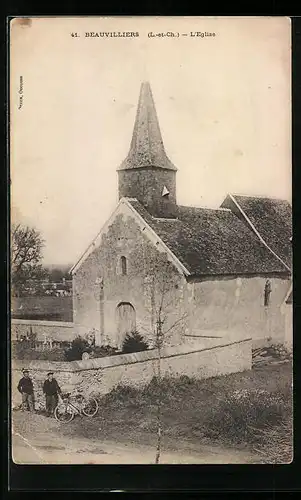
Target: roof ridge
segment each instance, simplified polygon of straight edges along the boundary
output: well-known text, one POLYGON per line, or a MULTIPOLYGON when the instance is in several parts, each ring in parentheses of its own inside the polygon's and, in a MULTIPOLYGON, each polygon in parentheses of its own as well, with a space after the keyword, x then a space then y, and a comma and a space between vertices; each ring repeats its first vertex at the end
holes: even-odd
POLYGON ((166 218, 162 217, 155 217, 151 215, 151 217, 154 221, 158 220, 159 221, 178 221, 182 222, 181 221, 178 217, 170 218, 164 217, 166 218))
POLYGON ((238 193, 230 193, 228 194, 234 197, 240 197, 251 198, 255 198, 268 199, 278 201, 284 201, 288 203, 291 203, 290 200, 284 199, 286 198, 281 198, 273 196, 261 195, 254 195, 238 193))
POLYGON ((213 207, 201 206, 183 205, 178 205, 179 208, 187 208, 198 209, 207 210, 218 211, 222 211, 231 212, 231 209, 226 208, 222 207, 213 207))
POLYGON ((146 211, 150 218, 155 221, 179 221, 181 220, 177 217, 169 218, 171 217, 156 217, 154 216, 150 213, 148 211, 140 201, 137 198, 123 197, 130 202, 133 201, 139 204, 144 211, 146 211))
POLYGON ((275 257, 290 271, 292 270, 289 267, 284 261, 271 247, 266 241, 266 240, 260 233, 253 222, 252 222, 250 218, 247 214, 246 212, 235 198, 234 196, 230 194, 230 198, 234 203, 242 215, 258 238, 275 257))

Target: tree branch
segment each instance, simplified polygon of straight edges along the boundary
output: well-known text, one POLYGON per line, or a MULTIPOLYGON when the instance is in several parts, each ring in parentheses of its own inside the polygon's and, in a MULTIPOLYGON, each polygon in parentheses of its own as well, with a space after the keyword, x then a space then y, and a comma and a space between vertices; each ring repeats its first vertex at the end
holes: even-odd
POLYGON ((188 313, 184 313, 182 317, 180 317, 177 321, 176 320, 173 324, 169 329, 164 332, 164 335, 168 333, 171 330, 179 323, 185 319, 187 316, 188 318, 188 313))

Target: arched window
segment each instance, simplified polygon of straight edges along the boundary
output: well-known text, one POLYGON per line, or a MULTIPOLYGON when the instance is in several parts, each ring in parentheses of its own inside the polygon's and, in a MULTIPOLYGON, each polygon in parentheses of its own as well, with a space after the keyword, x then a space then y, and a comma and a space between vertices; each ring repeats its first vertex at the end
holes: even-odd
POLYGON ((271 286, 271 284, 269 280, 266 280, 264 291, 264 305, 265 307, 269 306, 270 302, 271 286))
POLYGON ((125 256, 121 256, 121 273, 122 275, 126 275, 127 273, 127 261, 125 256))

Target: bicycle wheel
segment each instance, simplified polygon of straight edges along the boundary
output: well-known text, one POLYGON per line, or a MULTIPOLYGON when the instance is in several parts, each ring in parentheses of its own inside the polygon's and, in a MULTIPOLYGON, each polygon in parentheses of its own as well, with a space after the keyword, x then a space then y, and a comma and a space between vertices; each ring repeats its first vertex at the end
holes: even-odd
POLYGON ((69 423, 74 417, 74 411, 70 405, 68 404, 60 404, 55 408, 54 415, 57 421, 65 423, 69 423))
POLYGON ((82 411, 84 415, 88 417, 92 417, 95 416, 98 410, 98 404, 95 398, 89 398, 83 402, 82 411))

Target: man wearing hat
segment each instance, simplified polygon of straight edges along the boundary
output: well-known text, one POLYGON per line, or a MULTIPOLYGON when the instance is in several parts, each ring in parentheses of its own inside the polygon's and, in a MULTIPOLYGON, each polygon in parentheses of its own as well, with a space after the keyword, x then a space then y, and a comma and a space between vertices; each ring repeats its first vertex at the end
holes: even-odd
POLYGON ((18 391, 21 393, 22 397, 22 408, 30 411, 34 411, 34 394, 33 383, 30 377, 29 376, 29 372, 26 368, 23 371, 23 376, 20 380, 17 387, 18 391))
POLYGON ((61 390, 56 380, 53 376, 53 372, 49 372, 47 375, 47 379, 45 381, 43 385, 43 393, 45 394, 46 398, 46 412, 47 416, 50 416, 54 411, 58 403, 58 394, 61 394, 61 390))

